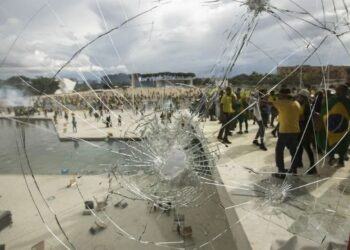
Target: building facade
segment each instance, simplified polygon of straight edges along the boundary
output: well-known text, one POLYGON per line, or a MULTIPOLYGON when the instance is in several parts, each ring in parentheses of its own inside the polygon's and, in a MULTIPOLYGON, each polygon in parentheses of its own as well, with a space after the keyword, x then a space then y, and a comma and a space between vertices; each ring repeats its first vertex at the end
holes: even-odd
MULTIPOLYGON (((331 65, 325 66, 315 66, 305 65, 301 67, 294 73, 297 74, 314 74, 321 75, 324 73, 327 80, 331 83, 350 83, 350 66, 335 66, 331 65)), ((280 75, 285 76, 292 73, 298 66, 283 66, 277 68, 277 74, 280 75)))

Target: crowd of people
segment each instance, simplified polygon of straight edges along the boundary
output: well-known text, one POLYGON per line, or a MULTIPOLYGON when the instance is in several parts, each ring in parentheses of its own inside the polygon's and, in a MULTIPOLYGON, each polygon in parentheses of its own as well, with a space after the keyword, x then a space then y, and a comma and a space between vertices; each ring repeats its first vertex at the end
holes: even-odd
POLYGON ((171 122, 172 110, 183 109, 189 106, 196 98, 200 93, 200 89, 196 88, 190 88, 169 87, 165 88, 137 88, 133 89, 101 90, 82 92, 75 92, 67 94, 51 95, 44 95, 37 97, 33 97, 34 107, 6 107, 6 109, 0 111, 9 114, 13 113, 17 116, 30 116, 38 114, 48 117, 48 113, 53 113, 53 121, 57 124, 59 119, 64 119, 66 124, 71 124, 73 133, 77 133, 78 125, 74 112, 79 111, 83 111, 84 118, 94 118, 96 122, 103 122, 107 128, 113 126, 112 122, 111 111, 118 113, 115 123, 119 127, 123 125, 122 117, 130 115, 130 111, 133 111, 136 116, 139 115, 143 116, 147 110, 157 111, 161 112, 160 118, 162 122, 171 122))
MULTIPOLYGON (((101 121, 108 127, 112 127, 111 110, 120 110, 116 123, 118 127, 122 126, 122 113, 126 110, 135 112, 135 115, 144 115, 146 110, 159 111, 161 123, 171 122, 173 110, 190 108, 191 113, 198 113, 201 121, 208 116, 211 121, 219 120, 221 127, 217 136, 218 140, 225 144, 231 144, 230 138, 236 129, 236 135, 249 133, 249 120, 258 125, 258 130, 252 138, 252 144, 264 151, 268 150, 265 141, 266 128, 271 128, 271 134, 277 138, 275 150, 275 160, 278 171, 274 176, 278 178, 284 178, 286 173, 297 174, 298 168, 303 166, 303 152, 305 151, 309 160, 308 174, 316 174, 315 153, 327 155, 329 164, 343 167, 345 162, 348 158, 347 154, 350 141, 349 129, 350 111, 350 100, 348 96, 348 88, 346 84, 339 84, 332 93, 331 89, 316 91, 309 88, 301 89, 290 89, 286 86, 282 86, 279 90, 269 91, 265 89, 251 91, 239 88, 234 91, 229 86, 225 90, 216 88, 209 98, 205 98, 201 89, 195 88, 176 88, 170 89, 164 88, 124 90, 115 91, 77 92, 72 94, 45 96, 36 99, 35 108, 23 113, 23 107, 13 110, 20 115, 27 112, 30 116, 35 112, 43 112, 46 117, 48 112, 54 112, 53 119, 56 124, 59 117, 66 120, 67 124, 71 122, 73 132, 77 132, 78 128, 77 120, 74 114, 75 110, 83 111, 84 116, 94 118, 97 123, 101 121), (292 159, 290 169, 286 169, 284 162, 284 151, 287 147, 292 159), (203 99, 206 99, 205 105, 201 105, 203 99), (339 159, 334 159, 337 154, 339 159)), ((6 111, 11 114, 11 108, 6 111)))
POLYGON ((243 133, 242 127, 245 126, 244 133, 248 133, 248 118, 258 125, 257 133, 251 142, 262 150, 268 150, 264 142, 266 128, 270 126, 273 137, 278 137, 275 149, 275 160, 278 171, 273 177, 285 178, 286 174, 297 174, 297 169, 303 166, 303 152, 305 151, 309 160, 309 168, 306 174, 317 174, 314 153, 328 155, 328 163, 333 166, 336 162, 338 167, 344 167, 344 161, 348 159, 347 153, 350 142, 349 128, 350 112, 350 100, 348 94, 348 85, 340 83, 333 92, 330 88, 326 91, 321 90, 316 92, 310 89, 292 90, 283 85, 277 94, 273 91, 264 90, 248 92, 239 88, 234 93, 230 86, 224 90, 219 90, 216 95, 216 100, 208 110, 211 121, 218 117, 221 127, 217 137, 223 144, 232 144, 228 137, 233 135, 233 130, 238 129, 237 135, 243 133), (285 169, 284 158, 284 151, 286 147, 289 151, 292 161, 290 169, 285 169), (338 159, 334 159, 337 153, 338 159))
POLYGON ((104 90, 81 92, 76 92, 69 94, 42 96, 38 99, 36 99, 36 105, 44 110, 59 109, 66 107, 72 110, 97 110, 101 109, 106 110, 114 110, 135 109, 136 112, 140 112, 144 111, 144 106, 151 107, 155 110, 159 110, 162 106, 164 100, 171 100, 175 107, 180 108, 190 104, 189 102, 193 101, 200 91, 194 88, 155 88, 133 89, 127 88, 129 89, 108 90, 104 90))

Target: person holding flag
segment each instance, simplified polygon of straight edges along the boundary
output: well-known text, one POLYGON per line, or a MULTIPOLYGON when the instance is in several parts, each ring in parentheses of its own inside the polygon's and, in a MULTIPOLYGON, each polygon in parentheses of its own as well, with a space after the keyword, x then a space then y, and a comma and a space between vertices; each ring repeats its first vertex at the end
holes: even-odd
POLYGON ((339 157, 337 167, 344 167, 344 161, 350 142, 349 126, 350 116, 350 100, 347 96, 347 92, 348 88, 346 84, 339 84, 336 89, 336 95, 328 100, 328 106, 327 103, 323 103, 321 111, 321 117, 323 122, 324 128, 319 134, 318 139, 318 144, 321 149, 326 149, 326 152, 329 153, 329 164, 332 165, 336 162, 334 155, 338 153, 339 157))

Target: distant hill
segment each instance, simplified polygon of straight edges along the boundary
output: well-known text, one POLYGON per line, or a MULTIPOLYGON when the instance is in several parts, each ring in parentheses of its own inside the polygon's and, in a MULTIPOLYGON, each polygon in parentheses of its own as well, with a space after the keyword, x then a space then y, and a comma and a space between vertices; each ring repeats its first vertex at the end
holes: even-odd
POLYGON ((51 78, 45 77, 30 78, 25 76, 14 76, 4 80, 0 81, 0 89, 5 88, 9 89, 7 88, 15 89, 19 91, 24 95, 36 95, 41 93, 52 94, 58 89, 58 81, 56 80, 53 81, 51 78))
POLYGON ((8 87, 17 89, 27 94, 31 92, 30 89, 30 88, 25 82, 24 84, 23 79, 25 81, 29 83, 31 83, 31 79, 27 77, 23 76, 21 76, 22 80, 18 76, 14 76, 4 80, 0 80, 0 88, 8 87))
POLYGON ((101 78, 101 84, 110 85, 111 85, 112 82, 113 87, 114 86, 125 86, 130 85, 131 77, 130 75, 122 73, 118 73, 120 74, 113 74, 105 76, 101 78))

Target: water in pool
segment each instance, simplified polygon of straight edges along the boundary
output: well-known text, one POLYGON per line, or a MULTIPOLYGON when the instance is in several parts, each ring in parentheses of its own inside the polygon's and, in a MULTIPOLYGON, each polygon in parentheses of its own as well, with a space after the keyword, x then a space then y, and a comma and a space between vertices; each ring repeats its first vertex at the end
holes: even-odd
MULTIPOLYGON (((127 151, 127 145, 122 142, 110 142, 100 141, 89 142, 97 146, 82 141, 76 142, 71 141, 67 142, 61 142, 57 137, 54 126, 51 121, 32 121, 30 125, 24 125, 27 150, 30 161, 34 174, 58 174, 67 173, 72 174, 76 173, 83 174, 97 174, 102 173, 118 161, 118 154, 109 151, 111 150, 121 152, 127 151)), ((16 141, 20 142, 19 133, 19 125, 14 121, 6 119, 0 119, 0 174, 21 174, 19 163, 16 141)))

